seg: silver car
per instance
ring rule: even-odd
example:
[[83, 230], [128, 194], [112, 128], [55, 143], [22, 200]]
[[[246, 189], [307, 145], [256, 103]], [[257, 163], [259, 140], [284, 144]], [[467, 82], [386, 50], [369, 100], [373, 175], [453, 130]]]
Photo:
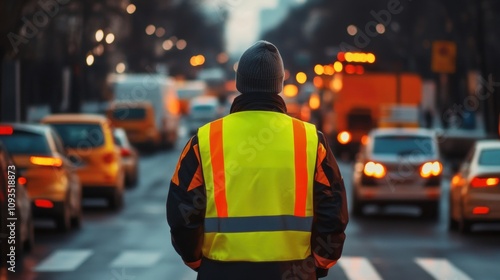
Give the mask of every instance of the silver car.
[[470, 232], [474, 223], [481, 222], [500, 222], [500, 141], [496, 140], [483, 140], [476, 143], [471, 150], [462, 165], [459, 171], [452, 179], [450, 186], [450, 202], [449, 223], [450, 229], [458, 229], [464, 233]]
[[423, 216], [434, 218], [438, 216], [441, 191], [441, 179], [443, 167], [440, 159], [436, 136], [434, 132], [426, 129], [394, 128], [380, 128], [372, 131], [362, 145], [356, 159], [354, 167], [353, 178], [352, 211], [354, 215], [362, 215], [364, 206], [368, 204], [375, 204], [383, 206], [390, 204], [404, 204], [421, 206]]
[[217, 98], [213, 96], [199, 96], [191, 100], [188, 118], [188, 131], [191, 136], [197, 133], [198, 128], [221, 117], [223, 113], [221, 111], [222, 108], [220, 107], [219, 102]]

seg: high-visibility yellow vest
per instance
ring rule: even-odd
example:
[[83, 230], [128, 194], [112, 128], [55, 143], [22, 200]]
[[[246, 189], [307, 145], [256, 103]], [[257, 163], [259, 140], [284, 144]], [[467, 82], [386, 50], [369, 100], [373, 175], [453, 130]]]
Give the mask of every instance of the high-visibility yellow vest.
[[310, 243], [313, 214], [313, 184], [318, 145], [317, 132], [315, 126], [290, 117], [282, 113], [263, 111], [246, 111], [232, 114], [201, 127], [198, 132], [199, 148], [207, 198], [207, 204], [204, 229], [203, 255], [209, 259], [221, 261], [245, 261], [256, 262], [297, 260], [304, 259], [311, 255]]

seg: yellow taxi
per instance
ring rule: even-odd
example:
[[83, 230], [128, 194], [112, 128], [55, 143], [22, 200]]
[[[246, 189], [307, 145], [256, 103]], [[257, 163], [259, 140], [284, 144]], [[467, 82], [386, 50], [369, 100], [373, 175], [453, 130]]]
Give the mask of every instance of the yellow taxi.
[[84, 197], [103, 197], [107, 199], [112, 209], [118, 209], [122, 207], [123, 203], [124, 179], [124, 171], [122, 166], [120, 149], [114, 142], [112, 129], [108, 119], [103, 116], [87, 114], [59, 114], [48, 116], [42, 119], [42, 123], [51, 125], [59, 134], [68, 153], [77, 167], [77, 172], [80, 178]]
[[20, 185], [24, 185], [32, 202], [33, 215], [37, 217], [54, 219], [59, 230], [68, 231], [72, 225], [79, 228], [82, 216], [81, 205], [81, 186], [73, 165], [66, 155], [58, 134], [48, 126], [40, 125], [16, 124], [0, 124], [0, 140], [4, 145], [13, 158], [17, 178]]
[[[29, 252], [34, 246], [34, 236], [33, 217], [31, 207], [31, 201], [24, 186], [16, 182], [16, 171], [15, 166], [4, 146], [0, 143], [0, 206], [0, 218], [1, 216], [0, 224], [3, 232], [8, 233], [9, 238], [13, 232], [15, 235], [14, 244], [16, 245], [14, 249], [15, 257], [17, 261], [22, 260], [25, 252]], [[12, 255], [12, 250], [5, 241], [0, 241], [0, 249], [2, 256]], [[13, 217], [17, 218], [16, 227], [12, 227], [8, 218]], [[7, 257], [7, 263], [11, 262], [10, 257]]]
[[126, 132], [128, 138], [131, 143], [139, 145], [144, 144], [151, 144], [158, 146], [162, 144], [163, 138], [162, 132], [159, 127], [155, 125], [155, 115], [153, 106], [148, 102], [136, 102], [132, 103], [126, 102], [113, 102], [107, 110], [107, 116], [114, 127], [123, 128]]

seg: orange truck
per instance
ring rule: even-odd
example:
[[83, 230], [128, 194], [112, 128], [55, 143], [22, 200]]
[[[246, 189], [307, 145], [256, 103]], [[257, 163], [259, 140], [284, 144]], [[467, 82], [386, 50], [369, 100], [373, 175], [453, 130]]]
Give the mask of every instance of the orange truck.
[[[337, 155], [347, 152], [351, 156], [356, 153], [361, 142], [366, 141], [368, 132], [375, 127], [397, 126], [397, 122], [390, 114], [396, 112], [406, 118], [405, 124], [399, 126], [411, 127], [418, 126], [418, 106], [421, 100], [422, 90], [422, 81], [419, 75], [406, 73], [399, 74], [391, 73], [368, 73], [361, 75], [344, 75], [335, 78], [342, 80], [342, 86], [334, 98], [332, 112], [328, 113], [325, 119], [323, 130], [330, 138], [333, 148]], [[395, 111], [393, 107], [400, 107]]]

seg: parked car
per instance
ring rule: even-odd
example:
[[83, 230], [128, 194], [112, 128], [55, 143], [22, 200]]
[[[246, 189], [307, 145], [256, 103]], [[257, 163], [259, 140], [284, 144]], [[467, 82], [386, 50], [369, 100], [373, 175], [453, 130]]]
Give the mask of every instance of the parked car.
[[110, 207], [116, 209], [122, 208], [125, 176], [122, 162], [120, 149], [114, 142], [113, 132], [108, 119], [103, 116], [87, 114], [60, 114], [58, 115], [50, 115], [42, 119], [42, 123], [51, 125], [58, 133], [62, 138], [64, 146], [78, 167], [77, 172], [82, 184], [83, 197], [103, 197], [107, 199]]
[[470, 232], [474, 223], [500, 222], [500, 141], [496, 140], [483, 140], [475, 143], [465, 160], [461, 166], [459, 172], [451, 179], [449, 202], [450, 207], [449, 216], [449, 225], [450, 229], [457, 229], [464, 233]]
[[423, 216], [432, 217], [437, 217], [439, 210], [439, 204], [441, 193], [441, 179], [443, 167], [440, 158], [440, 154], [435, 133], [430, 130], [424, 129], [398, 128], [380, 128], [372, 131], [362, 145], [354, 166], [353, 181], [352, 210], [354, 215], [361, 215], [366, 204], [386, 205], [391, 204], [411, 204], [421, 206]]
[[139, 155], [137, 151], [130, 143], [127, 137], [125, 130], [121, 128], [116, 128], [113, 130], [114, 134], [115, 143], [120, 146], [121, 156], [123, 166], [125, 171], [126, 185], [129, 186], [136, 186], [138, 179], [138, 167]]
[[72, 227], [80, 227], [82, 218], [82, 212], [81, 185], [72, 163], [67, 157], [61, 141], [56, 132], [48, 126], [27, 124], [0, 124], [0, 139], [12, 157], [15, 165], [18, 178], [27, 191], [32, 202], [33, 217], [54, 219], [57, 227], [60, 231], [66, 231]]
[[[2, 257], [10, 253], [10, 247], [14, 245], [15, 249], [16, 263], [20, 263], [19, 260], [22, 260], [25, 252], [29, 252], [34, 247], [34, 234], [33, 217], [31, 207], [31, 202], [24, 185], [24, 179], [16, 180], [15, 179], [23, 178], [17, 176], [18, 171], [7, 151], [0, 141], [0, 203], [1, 207], [0, 212], [0, 224], [2, 233], [8, 233], [5, 237], [0, 238], [0, 245]], [[14, 244], [6, 237], [11, 235], [7, 226], [9, 225], [8, 217], [13, 217], [17, 218], [16, 223], [15, 235], [16, 239]], [[15, 205], [14, 216], [9, 215], [9, 211], [11, 207], [9, 199], [15, 194]], [[3, 261], [0, 265], [0, 270], [7, 263]], [[16, 190], [9, 190], [9, 187]]]
[[219, 102], [217, 98], [213, 96], [200, 96], [192, 99], [189, 106], [188, 125], [188, 132], [192, 135], [197, 133], [198, 128], [223, 116], [223, 108], [219, 106]]

